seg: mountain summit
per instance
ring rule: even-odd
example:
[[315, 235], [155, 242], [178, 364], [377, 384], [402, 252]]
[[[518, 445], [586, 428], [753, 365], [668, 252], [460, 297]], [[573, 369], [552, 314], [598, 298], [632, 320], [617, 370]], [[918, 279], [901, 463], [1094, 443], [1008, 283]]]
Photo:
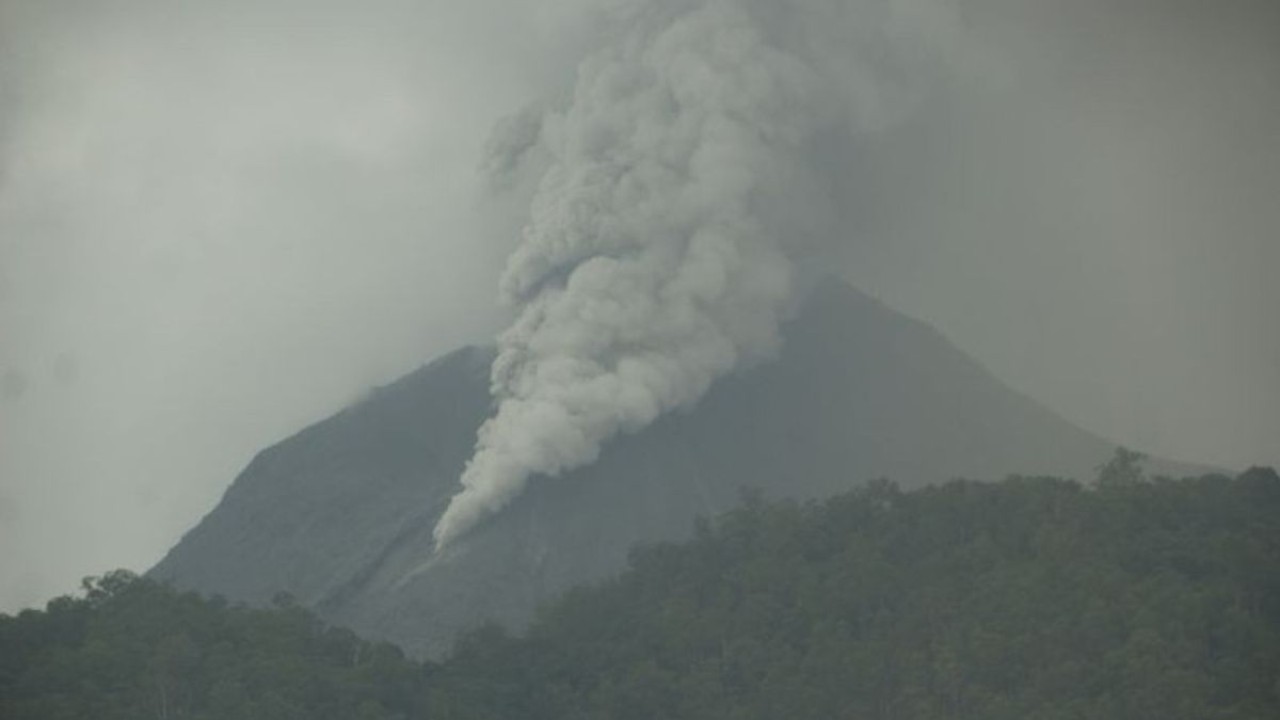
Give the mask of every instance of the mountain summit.
[[456, 491], [478, 427], [491, 408], [487, 377], [493, 350], [474, 346], [446, 355], [333, 416], [258, 454], [209, 513], [150, 573], [177, 586], [259, 604], [285, 591], [326, 619], [372, 638], [392, 640], [414, 654], [440, 657], [458, 632], [492, 619], [517, 629], [527, 623], [538, 605], [574, 585], [619, 572], [635, 543], [680, 539], [691, 534], [695, 517], [728, 510], [749, 487], [771, 497], [818, 498], [882, 476], [909, 488], [956, 477], [995, 478], [1014, 473], [1088, 477], [1114, 448], [1000, 383], [936, 331], [835, 280], [820, 284], [784, 329], [785, 347], [777, 359], [720, 381], [693, 411], [666, 416], [641, 432], [611, 441], [596, 463], [556, 478], [538, 478], [508, 507], [437, 553], [431, 532]]

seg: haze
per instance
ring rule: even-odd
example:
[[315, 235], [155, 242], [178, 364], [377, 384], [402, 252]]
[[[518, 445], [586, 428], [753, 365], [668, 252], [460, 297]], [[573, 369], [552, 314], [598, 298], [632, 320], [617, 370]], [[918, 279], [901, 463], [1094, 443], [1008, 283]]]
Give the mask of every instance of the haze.
[[[145, 569], [205, 513], [253, 453], [446, 350], [490, 338], [506, 320], [495, 301], [498, 276], [523, 217], [518, 193], [494, 197], [475, 172], [494, 121], [563, 88], [602, 8], [621, 2], [292, 3], [0, 3], [0, 548], [0, 611], [39, 603], [110, 567]], [[868, 144], [832, 143], [830, 179], [842, 206], [841, 268], [860, 287], [939, 328], [1006, 381], [1088, 429], [1150, 453], [1233, 468], [1280, 462], [1280, 289], [1273, 277], [1280, 268], [1280, 65], [1277, 16], [1267, 3], [1130, 3], [982, 0], [963, 4], [959, 30], [945, 30], [956, 72]]]

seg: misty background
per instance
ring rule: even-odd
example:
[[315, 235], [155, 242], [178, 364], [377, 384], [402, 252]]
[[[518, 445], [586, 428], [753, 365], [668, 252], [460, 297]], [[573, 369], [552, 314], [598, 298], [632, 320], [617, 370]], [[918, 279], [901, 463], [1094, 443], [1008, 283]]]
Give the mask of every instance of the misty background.
[[[626, 1], [308, 3], [0, 2], [0, 610], [10, 611], [74, 589], [80, 577], [120, 566], [146, 569], [210, 508], [253, 453], [458, 344], [488, 341], [508, 319], [495, 301], [497, 280], [523, 219], [519, 194], [493, 197], [477, 172], [493, 124], [534, 99], [564, 92], [605, 11]], [[1280, 137], [1280, 21], [1268, 2], [1227, 3], [976, 0], [958, 3], [957, 72], [871, 142], [832, 144], [832, 190], [843, 202], [840, 268], [859, 287], [932, 324], [1007, 382], [1088, 429], [1149, 453], [1232, 468], [1280, 462]]]

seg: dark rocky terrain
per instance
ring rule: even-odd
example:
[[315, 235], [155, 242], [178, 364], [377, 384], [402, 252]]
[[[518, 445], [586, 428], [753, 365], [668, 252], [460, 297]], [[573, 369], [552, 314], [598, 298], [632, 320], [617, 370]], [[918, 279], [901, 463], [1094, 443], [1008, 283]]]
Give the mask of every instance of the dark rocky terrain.
[[257, 604], [285, 591], [332, 623], [348, 626], [367, 637], [392, 640], [416, 655], [442, 656], [457, 632], [492, 618], [518, 630], [538, 606], [573, 585], [620, 571], [630, 548], [639, 542], [679, 539], [690, 535], [695, 517], [725, 511], [737, 503], [743, 488], [755, 488], [767, 496], [820, 497], [884, 476], [908, 488], [958, 477], [997, 478], [1013, 473], [1089, 478], [1114, 448], [1002, 384], [935, 331], [838, 282], [821, 285], [785, 330], [786, 346], [777, 360], [721, 381], [694, 411], [665, 417], [641, 433], [614, 440], [596, 464], [556, 479], [537, 478], [521, 498], [436, 557], [431, 532], [451, 497], [490, 403], [487, 379], [492, 350], [473, 347], [456, 351], [373, 393], [369, 398], [260, 453], [229, 488], [222, 500], [149, 574], [179, 586]]

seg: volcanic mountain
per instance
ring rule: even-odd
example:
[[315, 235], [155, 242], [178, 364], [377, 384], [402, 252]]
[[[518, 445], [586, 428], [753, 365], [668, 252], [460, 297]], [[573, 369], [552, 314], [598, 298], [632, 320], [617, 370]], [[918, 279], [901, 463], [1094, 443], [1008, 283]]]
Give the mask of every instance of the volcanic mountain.
[[1113, 445], [1086, 432], [1004, 385], [934, 330], [837, 281], [820, 284], [784, 330], [785, 346], [777, 359], [720, 381], [693, 411], [668, 415], [639, 433], [614, 439], [593, 465], [556, 478], [536, 478], [514, 503], [436, 554], [431, 531], [454, 493], [480, 424], [492, 409], [487, 380], [493, 349], [476, 346], [456, 351], [371, 394], [368, 398], [258, 454], [209, 513], [150, 573], [177, 586], [259, 604], [284, 591], [328, 620], [370, 637], [391, 640], [415, 655], [443, 656], [458, 632], [493, 619], [518, 631], [541, 604], [576, 584], [602, 579], [624, 568], [629, 549], [637, 543], [682, 539], [692, 533], [695, 517], [716, 514], [738, 503], [745, 488], [770, 497], [819, 498], [883, 476], [909, 488], [959, 477], [987, 479], [1014, 473], [1087, 477], [1113, 453]]

